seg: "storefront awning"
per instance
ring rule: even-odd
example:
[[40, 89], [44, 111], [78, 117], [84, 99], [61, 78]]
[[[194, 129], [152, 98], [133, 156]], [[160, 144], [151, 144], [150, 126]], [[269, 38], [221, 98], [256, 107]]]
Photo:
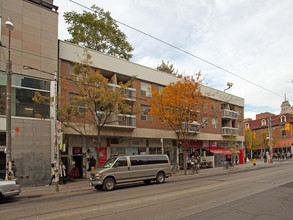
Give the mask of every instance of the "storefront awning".
[[204, 148], [204, 149], [209, 151], [215, 154], [222, 154], [231, 155], [233, 154], [229, 151], [223, 148], [217, 147], [213, 148], [215, 147], [210, 147], [212, 148]]
[[282, 148], [289, 147], [293, 147], [293, 139], [287, 139], [285, 140], [281, 140], [276, 144], [272, 147], [274, 148]]

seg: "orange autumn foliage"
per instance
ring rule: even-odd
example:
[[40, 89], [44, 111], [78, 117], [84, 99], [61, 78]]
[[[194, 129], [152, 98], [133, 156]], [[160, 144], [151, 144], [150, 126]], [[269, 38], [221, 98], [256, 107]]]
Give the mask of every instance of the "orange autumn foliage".
[[156, 119], [163, 125], [171, 127], [178, 135], [179, 132], [179, 139], [184, 135], [188, 135], [188, 131], [186, 131], [186, 123], [199, 122], [202, 116], [207, 115], [209, 110], [210, 110], [209, 106], [211, 102], [207, 97], [203, 96], [200, 89], [202, 81], [200, 72], [194, 76], [196, 77], [188, 76], [182, 77], [179, 81], [170, 84], [164, 88], [160, 94], [159, 91], [152, 91], [153, 98], [149, 102], [151, 105], [149, 114]]

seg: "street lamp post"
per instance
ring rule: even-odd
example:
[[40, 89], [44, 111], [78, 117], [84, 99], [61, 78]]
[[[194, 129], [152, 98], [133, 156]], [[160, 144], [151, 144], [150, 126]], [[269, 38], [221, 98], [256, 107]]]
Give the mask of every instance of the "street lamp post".
[[12, 64], [10, 56], [11, 54], [10, 48], [11, 40], [11, 32], [14, 28], [14, 26], [9, 17], [7, 22], [6, 20], [5, 26], [8, 30], [9, 34], [8, 53], [8, 59], [6, 65], [7, 78], [6, 91], [6, 171], [7, 169], [6, 175], [6, 179], [8, 179], [8, 171], [10, 166], [11, 158], [11, 83], [11, 77], [12, 79], [11, 68]]

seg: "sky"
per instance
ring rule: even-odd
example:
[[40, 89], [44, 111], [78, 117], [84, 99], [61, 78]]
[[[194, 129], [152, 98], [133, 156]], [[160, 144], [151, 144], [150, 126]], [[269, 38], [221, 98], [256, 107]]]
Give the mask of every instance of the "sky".
[[[263, 112], [280, 113], [280, 107], [285, 98], [293, 105], [293, 0], [179, 0], [73, 0], [54, 0], [54, 5], [59, 6], [59, 40], [65, 40], [71, 37], [67, 30], [67, 26], [63, 18], [63, 12], [74, 11], [81, 13], [88, 10], [80, 5], [90, 8], [94, 4], [111, 13], [112, 18], [118, 21], [119, 29], [126, 34], [127, 40], [134, 49], [131, 61], [154, 69], [164, 61], [172, 63], [179, 73], [190, 75], [201, 72], [207, 86], [223, 91], [227, 88], [227, 82], [233, 83], [232, 87], [225, 92], [244, 98], [245, 102], [244, 117], [255, 119], [255, 115]], [[129, 25], [139, 31], [130, 28], [120, 23]], [[150, 37], [140, 32], [145, 33], [154, 37]]]

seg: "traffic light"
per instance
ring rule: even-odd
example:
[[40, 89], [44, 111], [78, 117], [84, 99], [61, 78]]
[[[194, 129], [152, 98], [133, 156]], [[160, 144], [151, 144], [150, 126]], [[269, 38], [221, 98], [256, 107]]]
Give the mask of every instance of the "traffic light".
[[256, 133], [254, 131], [253, 136], [255, 140], [256, 138]]
[[291, 124], [287, 123], [285, 125], [285, 131], [289, 131], [290, 129], [290, 125]]

